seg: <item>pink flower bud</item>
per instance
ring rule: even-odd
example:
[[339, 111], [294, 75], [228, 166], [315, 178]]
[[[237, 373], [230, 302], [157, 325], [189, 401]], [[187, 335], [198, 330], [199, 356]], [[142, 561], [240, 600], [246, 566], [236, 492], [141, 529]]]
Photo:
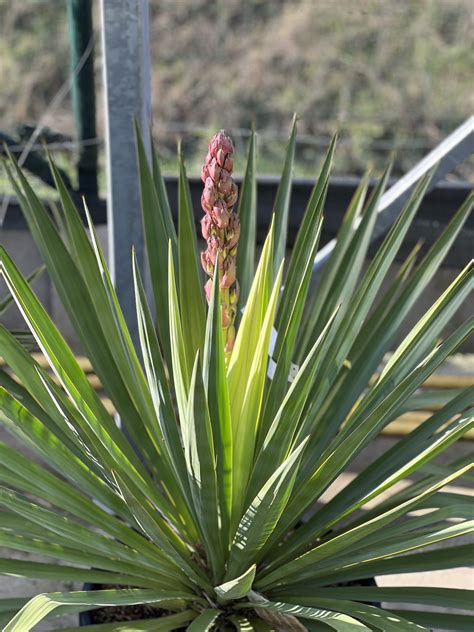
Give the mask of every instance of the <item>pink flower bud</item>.
[[230, 211], [221, 199], [218, 199], [214, 205], [212, 211], [212, 216], [216, 223], [219, 229], [225, 229], [229, 222], [230, 215]]
[[213, 181], [209, 176], [206, 180], [204, 189], [202, 195], [206, 204], [206, 210], [208, 204], [211, 209], [215, 202], [217, 198], [217, 194], [215, 186]]
[[224, 197], [224, 200], [226, 204], [229, 208], [234, 206], [237, 200], [238, 193], [238, 189], [236, 184], [232, 181], [231, 189], [229, 193], [229, 194]]
[[233, 158], [229, 155], [228, 154], [223, 165], [223, 168], [227, 170], [230, 173], [232, 173], [233, 169]]
[[205, 272], [210, 276], [212, 276], [214, 272], [214, 265], [213, 265], [211, 260], [210, 260], [208, 251], [203, 251], [205, 252], [201, 252], [201, 264]]
[[224, 151], [223, 149], [219, 149], [217, 152], [216, 157], [218, 164], [223, 167], [226, 161], [229, 154]]
[[219, 193], [225, 196], [229, 194], [232, 189], [233, 181], [229, 173], [223, 169], [221, 171], [221, 177], [217, 184]]
[[207, 271], [207, 253], [206, 251], [202, 251], [200, 254], [202, 268], [203, 268], [206, 273]]
[[202, 217], [201, 222], [202, 234], [205, 240], [207, 240], [212, 234], [212, 228], [213, 226], [211, 217], [207, 214]]
[[211, 213], [212, 211], [212, 205], [208, 204], [206, 200], [203, 192], [201, 196], [201, 206], [203, 210], [207, 213]]
[[213, 269], [216, 262], [217, 255], [219, 251], [223, 246], [218, 236], [213, 235], [207, 240], [208, 247], [207, 251], [208, 255], [208, 260], [212, 263]]
[[229, 288], [235, 282], [236, 278], [236, 267], [235, 258], [229, 255], [224, 262], [224, 273], [221, 280], [220, 285], [221, 288]]
[[235, 214], [231, 214], [229, 222], [227, 228], [226, 234], [227, 240], [225, 246], [228, 251], [232, 250], [237, 244], [239, 240], [240, 236], [240, 220]]
[[213, 181], [215, 183], [220, 179], [221, 175], [222, 169], [217, 163], [216, 159], [214, 157], [207, 167], [207, 170], [210, 177]]
[[209, 305], [211, 299], [213, 286], [213, 281], [210, 277], [204, 286], [206, 298]]
[[[209, 151], [213, 157], [217, 157], [217, 152], [222, 151], [225, 155], [232, 154], [234, 150], [234, 147], [231, 139], [224, 129], [216, 133], [209, 143]], [[223, 163], [219, 162], [222, 167]]]
[[209, 176], [209, 172], [206, 164], [205, 163], [202, 167], [201, 172], [201, 179], [204, 184]]

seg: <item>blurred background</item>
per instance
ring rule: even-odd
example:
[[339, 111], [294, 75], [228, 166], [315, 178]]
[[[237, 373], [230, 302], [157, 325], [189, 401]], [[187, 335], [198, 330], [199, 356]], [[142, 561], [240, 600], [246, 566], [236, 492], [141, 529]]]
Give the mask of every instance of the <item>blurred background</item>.
[[[474, 97], [472, 74], [474, 66], [474, 5], [472, 0], [344, 0], [151, 0], [152, 86], [154, 133], [167, 172], [175, 171], [176, 137], [182, 137], [191, 175], [198, 174], [208, 136], [219, 126], [231, 129], [237, 145], [237, 156], [244, 157], [243, 147], [253, 122], [259, 131], [259, 173], [278, 174], [293, 112], [300, 115], [296, 176], [313, 176], [323, 151], [336, 128], [341, 135], [334, 174], [360, 176], [370, 160], [379, 171], [395, 151], [394, 176], [404, 173], [473, 111]], [[74, 183], [78, 145], [74, 143], [77, 133], [70, 90], [64, 89], [71, 74], [71, 23], [66, 0], [0, 0], [0, 132], [8, 135], [21, 148], [40, 119], [46, 127], [36, 142], [46, 141]], [[99, 2], [93, 2], [94, 62], [96, 101], [96, 135], [82, 140], [99, 148], [99, 188], [103, 192], [103, 117]], [[457, 169], [451, 178], [466, 179], [474, 172], [472, 160]], [[2, 180], [0, 193], [8, 186]]]
[[[263, 234], [270, 219], [293, 112], [299, 115], [295, 174], [289, 223], [290, 245], [296, 234], [312, 184], [320, 163], [333, 133], [338, 130], [339, 141], [327, 204], [321, 245], [334, 238], [355, 186], [369, 163], [376, 177], [393, 158], [393, 180], [406, 173], [471, 115], [474, 109], [474, 0], [223, 0], [149, 0], [153, 132], [175, 211], [178, 139], [183, 143], [197, 220], [200, 216], [200, 170], [210, 136], [222, 126], [232, 132], [236, 146], [236, 176], [242, 176], [250, 128], [254, 125], [258, 132], [258, 176], [274, 176], [258, 181], [259, 235]], [[103, 244], [107, 249], [104, 95], [100, 0], [0, 0], [0, 146], [5, 142], [19, 159], [28, 155], [24, 164], [39, 195], [46, 201], [56, 200], [43, 145], [50, 150], [80, 208], [80, 194], [85, 194]], [[402, 247], [399, 262], [420, 241], [426, 251], [473, 187], [474, 163], [472, 155], [448, 174], [447, 180], [426, 197]], [[5, 215], [0, 241], [15, 257], [22, 270], [29, 273], [41, 262], [0, 162], [0, 226]], [[419, 300], [406, 324], [408, 329], [446, 287], [473, 254], [474, 221], [471, 217], [425, 295]], [[35, 288], [71, 344], [78, 342], [46, 274], [35, 281]], [[23, 322], [14, 307], [1, 317], [10, 328]], [[451, 322], [453, 328], [473, 310], [467, 304]], [[474, 338], [463, 346], [463, 351], [474, 351]], [[116, 98], [123, 94], [119, 84]]]

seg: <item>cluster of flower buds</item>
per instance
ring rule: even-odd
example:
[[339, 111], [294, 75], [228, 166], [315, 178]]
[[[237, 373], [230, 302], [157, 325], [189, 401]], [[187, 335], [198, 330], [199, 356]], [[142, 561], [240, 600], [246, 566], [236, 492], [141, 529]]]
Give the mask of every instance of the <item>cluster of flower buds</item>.
[[239, 287], [236, 277], [236, 255], [240, 232], [240, 222], [233, 209], [237, 200], [238, 190], [232, 177], [234, 145], [226, 132], [221, 130], [210, 140], [209, 149], [201, 175], [204, 186], [201, 202], [205, 214], [202, 220], [202, 234], [207, 243], [207, 249], [200, 254], [203, 268], [210, 277], [205, 286], [206, 295], [209, 302], [211, 293], [216, 260], [219, 262], [219, 280], [221, 289], [222, 311], [222, 324], [224, 335], [226, 354], [232, 351], [235, 339], [235, 329], [234, 325], [239, 291]]

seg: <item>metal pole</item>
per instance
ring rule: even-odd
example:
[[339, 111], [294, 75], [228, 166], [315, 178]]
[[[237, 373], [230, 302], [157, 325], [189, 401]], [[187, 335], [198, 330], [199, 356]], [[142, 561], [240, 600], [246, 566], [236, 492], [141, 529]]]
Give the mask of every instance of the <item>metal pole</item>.
[[[399, 180], [381, 197], [378, 212], [378, 218], [371, 238], [373, 242], [385, 234], [396, 219], [419, 180], [435, 167], [428, 191], [433, 189], [440, 180], [457, 166], [466, 160], [474, 151], [474, 116], [472, 116], [460, 126]], [[332, 239], [317, 254], [314, 262], [312, 283], [316, 280], [317, 275], [329, 258], [336, 244], [336, 239]]]
[[133, 339], [137, 344], [138, 334], [136, 321], [131, 260], [132, 245], [135, 247], [139, 264], [143, 269], [144, 245], [140, 212], [140, 198], [133, 124], [134, 117], [138, 120], [146, 140], [149, 136], [148, 132], [151, 122], [150, 53], [149, 42], [149, 11], [148, 0], [101, 0], [102, 34], [104, 61], [105, 107], [108, 194], [107, 201], [109, 264], [117, 294]]
[[79, 154], [77, 167], [79, 190], [82, 195], [98, 197], [97, 176], [96, 114], [94, 71], [93, 25], [92, 12], [92, 0], [68, 0], [67, 4], [70, 45], [71, 70], [73, 74], [84, 54], [89, 51], [80, 71], [73, 76], [72, 91], [72, 98], [75, 117], [77, 139], [79, 143]]

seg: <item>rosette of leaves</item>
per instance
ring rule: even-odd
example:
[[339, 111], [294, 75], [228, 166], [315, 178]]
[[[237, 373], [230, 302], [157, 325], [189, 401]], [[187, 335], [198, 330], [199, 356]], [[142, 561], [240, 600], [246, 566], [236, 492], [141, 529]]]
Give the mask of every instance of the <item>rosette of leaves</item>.
[[[358, 188], [344, 218], [334, 250], [313, 291], [309, 291], [335, 142], [331, 143], [317, 179], [287, 266], [283, 267], [296, 130], [293, 126], [275, 206], [275, 216], [256, 266], [256, 231], [255, 136], [251, 137], [238, 208], [241, 230], [237, 264], [243, 308], [231, 357], [226, 365], [221, 328], [220, 287], [214, 282], [208, 309], [204, 297], [195, 227], [184, 163], [180, 161], [178, 229], [176, 233], [156, 153], [148, 164], [139, 133], [137, 140], [143, 219], [154, 300], [148, 304], [136, 260], [132, 260], [140, 346], [135, 348], [124, 319], [89, 215], [87, 233], [54, 165], [50, 165], [62, 203], [54, 222], [13, 160], [7, 166], [13, 185], [50, 276], [95, 371], [120, 417], [122, 432], [80, 368], [77, 359], [7, 252], [0, 251], [0, 272], [55, 376], [41, 368], [5, 328], [0, 328], [0, 352], [12, 372], [0, 371], [0, 421], [5, 428], [38, 457], [34, 462], [13, 445], [0, 444], [0, 545], [4, 550], [25, 551], [41, 557], [26, 561], [2, 556], [0, 574], [96, 584], [98, 588], [0, 600], [0, 616], [5, 632], [30, 630], [42, 619], [114, 605], [153, 604], [169, 612], [161, 618], [93, 626], [94, 630], [271, 630], [415, 630], [434, 626], [454, 630], [473, 629], [467, 614], [427, 613], [426, 606], [466, 609], [473, 605], [467, 591], [446, 588], [396, 587], [357, 586], [363, 578], [464, 566], [473, 550], [461, 539], [473, 528], [468, 496], [444, 490], [446, 485], [468, 474], [469, 462], [461, 458], [440, 466], [433, 459], [473, 427], [473, 388], [420, 396], [418, 388], [473, 331], [472, 317], [444, 339], [442, 331], [473, 288], [472, 266], [468, 264], [399, 345], [376, 381], [370, 381], [405, 319], [453, 243], [472, 207], [472, 197], [464, 203], [431, 249], [417, 263], [414, 251], [382, 292], [381, 287], [430, 181], [427, 177], [418, 186], [364, 271], [363, 266], [388, 170], [367, 199], [367, 178]], [[398, 414], [427, 405], [427, 399], [438, 408], [429, 418], [378, 457], [322, 505], [316, 504], [322, 495]], [[269, 373], [269, 349], [272, 327], [278, 332]], [[295, 377], [289, 381], [291, 363], [300, 365]]]

